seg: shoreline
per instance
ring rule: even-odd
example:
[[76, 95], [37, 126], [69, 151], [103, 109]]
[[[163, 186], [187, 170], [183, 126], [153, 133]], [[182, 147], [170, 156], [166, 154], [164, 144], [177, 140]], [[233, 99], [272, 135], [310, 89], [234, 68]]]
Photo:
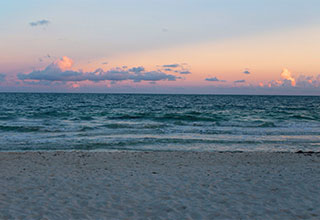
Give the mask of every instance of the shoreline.
[[205, 219], [228, 219], [251, 218], [257, 219], [276, 218], [286, 219], [301, 218], [316, 219], [320, 217], [320, 195], [319, 183], [320, 177], [320, 154], [307, 152], [298, 153], [276, 152], [157, 152], [152, 151], [140, 152], [122, 151], [116, 152], [65, 151], [39, 152], [0, 152], [0, 219], [20, 218], [31, 219], [39, 219], [43, 218], [54, 219], [66, 218], [71, 219]]

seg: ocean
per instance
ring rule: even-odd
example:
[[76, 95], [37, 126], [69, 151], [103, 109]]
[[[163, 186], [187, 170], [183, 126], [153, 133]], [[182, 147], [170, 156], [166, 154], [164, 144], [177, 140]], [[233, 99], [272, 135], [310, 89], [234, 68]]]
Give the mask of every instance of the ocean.
[[312, 96], [268, 96], [226, 95], [166, 95], [144, 94], [66, 94], [0, 93], [0, 151], [58, 150], [128, 150], [139, 151], [143, 150], [158, 151], [296, 151], [320, 151], [320, 97]]

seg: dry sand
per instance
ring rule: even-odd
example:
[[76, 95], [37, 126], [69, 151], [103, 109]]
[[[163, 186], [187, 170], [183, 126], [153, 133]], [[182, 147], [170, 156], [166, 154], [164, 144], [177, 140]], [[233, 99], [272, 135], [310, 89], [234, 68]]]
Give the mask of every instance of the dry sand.
[[320, 154], [272, 153], [216, 153], [160, 152], [27, 152], [23, 153], [3, 152], [0, 155], [0, 219], [158, 219], [320, 219]]

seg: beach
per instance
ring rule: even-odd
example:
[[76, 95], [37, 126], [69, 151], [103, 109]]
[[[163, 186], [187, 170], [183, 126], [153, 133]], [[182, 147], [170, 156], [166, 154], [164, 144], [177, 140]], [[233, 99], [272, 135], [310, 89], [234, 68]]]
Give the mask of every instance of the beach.
[[218, 152], [132, 152], [126, 151], [104, 152], [76, 151], [40, 151], [36, 152], [0, 152], [0, 219], [320, 219], [320, 153]]

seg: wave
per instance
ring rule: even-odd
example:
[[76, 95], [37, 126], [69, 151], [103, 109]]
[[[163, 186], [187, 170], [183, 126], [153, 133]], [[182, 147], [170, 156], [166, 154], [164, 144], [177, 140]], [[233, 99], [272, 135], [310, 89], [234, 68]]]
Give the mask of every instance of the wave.
[[[156, 120], [171, 120], [188, 121], [194, 121], [194, 122], [198, 121], [202, 121], [215, 122], [222, 119], [221, 118], [221, 117], [215, 115], [209, 116], [198, 116], [194, 114], [184, 114], [170, 113], [168, 114], [164, 114], [163, 116], [157, 117], [156, 116]], [[200, 113], [199, 115], [201, 115]]]
[[95, 128], [88, 126], [84, 126], [80, 128], [80, 129], [78, 130], [82, 132], [95, 130]]
[[302, 114], [300, 115], [293, 115], [292, 118], [297, 119], [305, 120], [309, 120], [314, 121], [312, 120], [318, 121], [319, 119], [319, 117], [315, 116], [307, 116]]
[[67, 111], [63, 112], [55, 110], [51, 110], [53, 111], [37, 112], [35, 112], [28, 117], [33, 118], [43, 119], [49, 118], [55, 118], [68, 117], [72, 115], [72, 113]]
[[93, 116], [79, 116], [75, 117], [69, 118], [70, 121], [91, 121], [95, 119]]
[[99, 127], [103, 127], [113, 129], [146, 129], [154, 129], [168, 127], [168, 125], [162, 124], [152, 124], [144, 123], [138, 124], [120, 123], [112, 123], [108, 124], [105, 124]]
[[12, 120], [18, 118], [16, 116], [8, 115], [1, 115], [0, 118], [0, 120], [7, 121], [8, 120]]
[[[88, 148], [99, 147], [103, 148], [107, 148], [111, 146], [117, 147], [129, 146], [148, 145], [152, 146], [171, 145], [179, 145], [183, 146], [193, 144], [203, 144], [226, 145], [226, 146], [235, 144], [248, 145], [266, 144], [267, 145], [273, 144], [274, 145], [282, 145], [284, 142], [283, 140], [259, 140], [261, 139], [253, 140], [255, 139], [249, 140], [232, 140], [226, 139], [220, 140], [208, 139], [186, 138], [154, 138], [149, 137], [145, 138], [135, 138], [124, 140], [111, 140], [104, 142], [89, 143], [83, 144], [79, 144], [78, 147], [82, 146]], [[292, 144], [296, 145], [297, 144], [319, 144], [319, 140], [306, 140], [294, 139], [285, 141], [285, 143], [289, 145]]]
[[273, 128], [277, 126], [272, 122], [265, 122], [261, 124], [256, 127], [269, 128]]
[[10, 132], [8, 131], [24, 132], [35, 132], [40, 130], [42, 128], [39, 126], [14, 126], [0, 125], [0, 129], [1, 131], [5, 131]]
[[219, 120], [223, 120], [223, 117], [215, 114], [210, 115], [206, 115], [202, 113], [194, 112], [191, 112], [187, 113], [164, 113], [166, 114], [143, 113], [125, 114], [117, 116], [109, 116], [108, 119], [115, 120], [113, 119], [120, 120], [124, 120], [129, 119], [127, 120], [134, 119], [147, 119], [157, 121], [194, 121], [194, 122], [198, 121], [202, 121], [215, 122]]

